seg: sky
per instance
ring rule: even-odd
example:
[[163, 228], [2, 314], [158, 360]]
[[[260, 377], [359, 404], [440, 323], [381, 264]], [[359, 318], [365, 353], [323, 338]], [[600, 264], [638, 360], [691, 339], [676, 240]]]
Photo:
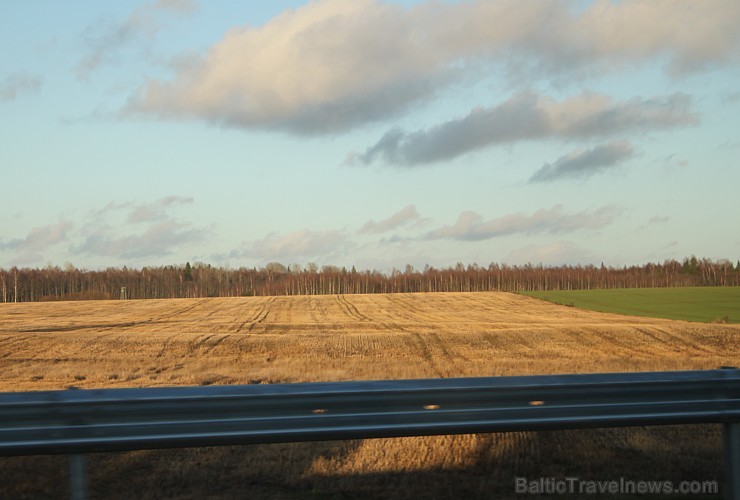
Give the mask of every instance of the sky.
[[476, 263], [621, 266], [696, 256], [740, 260], [740, 29], [740, 2], [733, 0], [522, 1], [518, 0], [441, 1], [319, 0], [314, 1], [172, 0], [101, 2], [91, 0], [4, 2], [0, 7], [0, 268], [74, 264], [79, 268], [140, 267], [202, 262], [231, 268], [261, 266], [271, 261], [301, 267], [311, 263], [381, 270]]

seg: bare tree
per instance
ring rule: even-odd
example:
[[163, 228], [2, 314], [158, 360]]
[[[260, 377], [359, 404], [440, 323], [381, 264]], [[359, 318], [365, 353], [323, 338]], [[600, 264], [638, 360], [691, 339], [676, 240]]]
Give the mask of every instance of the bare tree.
[[13, 274], [13, 278], [14, 298], [14, 302], [17, 303], [18, 301], [18, 280], [19, 272], [17, 266], [12, 269]]

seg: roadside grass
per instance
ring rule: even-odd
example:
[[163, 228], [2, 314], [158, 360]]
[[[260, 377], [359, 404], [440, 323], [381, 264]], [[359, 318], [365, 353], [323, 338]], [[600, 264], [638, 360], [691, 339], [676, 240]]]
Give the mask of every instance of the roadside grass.
[[555, 303], [588, 310], [629, 315], [710, 323], [740, 323], [740, 287], [686, 287], [680, 288], [599, 289], [595, 290], [553, 291], [543, 291], [523, 292], [521, 294]]

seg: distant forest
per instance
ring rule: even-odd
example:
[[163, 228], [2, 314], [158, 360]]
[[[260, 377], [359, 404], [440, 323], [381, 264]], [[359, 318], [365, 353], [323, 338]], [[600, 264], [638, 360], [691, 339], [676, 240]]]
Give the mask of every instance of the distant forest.
[[740, 286], [740, 260], [735, 266], [728, 260], [714, 261], [693, 256], [682, 261], [672, 260], [638, 266], [612, 267], [587, 265], [550, 267], [530, 264], [518, 266], [493, 263], [486, 267], [475, 264], [438, 268], [426, 266], [422, 271], [408, 265], [402, 270], [395, 269], [389, 273], [342, 268], [334, 266], [287, 266], [274, 262], [259, 268], [224, 268], [200, 263], [131, 269], [126, 267], [101, 270], [79, 269], [69, 264], [64, 267], [22, 268], [0, 269], [0, 302], [33, 302], [63, 300], [190, 298], [213, 297], [379, 293], [562, 290], [624, 288], [706, 286]]

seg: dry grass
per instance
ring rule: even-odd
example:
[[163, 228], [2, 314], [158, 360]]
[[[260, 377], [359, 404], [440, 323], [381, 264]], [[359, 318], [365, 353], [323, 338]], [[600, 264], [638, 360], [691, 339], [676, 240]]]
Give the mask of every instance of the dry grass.
[[[699, 369], [738, 364], [740, 326], [690, 323], [587, 312], [516, 295], [489, 293], [268, 297], [214, 299], [5, 304], [0, 307], [0, 391], [44, 390], [77, 387], [128, 387], [567, 373]], [[712, 426], [677, 428], [451, 436], [144, 452], [92, 456], [92, 487], [99, 496], [118, 498], [132, 497], [213, 498], [377, 497], [502, 497], [513, 496], [514, 476], [576, 475], [588, 479], [630, 477], [641, 479], [720, 479], [722, 469], [719, 430]], [[53, 497], [66, 488], [64, 460], [54, 456], [0, 460], [0, 497]], [[48, 472], [35, 474], [42, 465]]]

